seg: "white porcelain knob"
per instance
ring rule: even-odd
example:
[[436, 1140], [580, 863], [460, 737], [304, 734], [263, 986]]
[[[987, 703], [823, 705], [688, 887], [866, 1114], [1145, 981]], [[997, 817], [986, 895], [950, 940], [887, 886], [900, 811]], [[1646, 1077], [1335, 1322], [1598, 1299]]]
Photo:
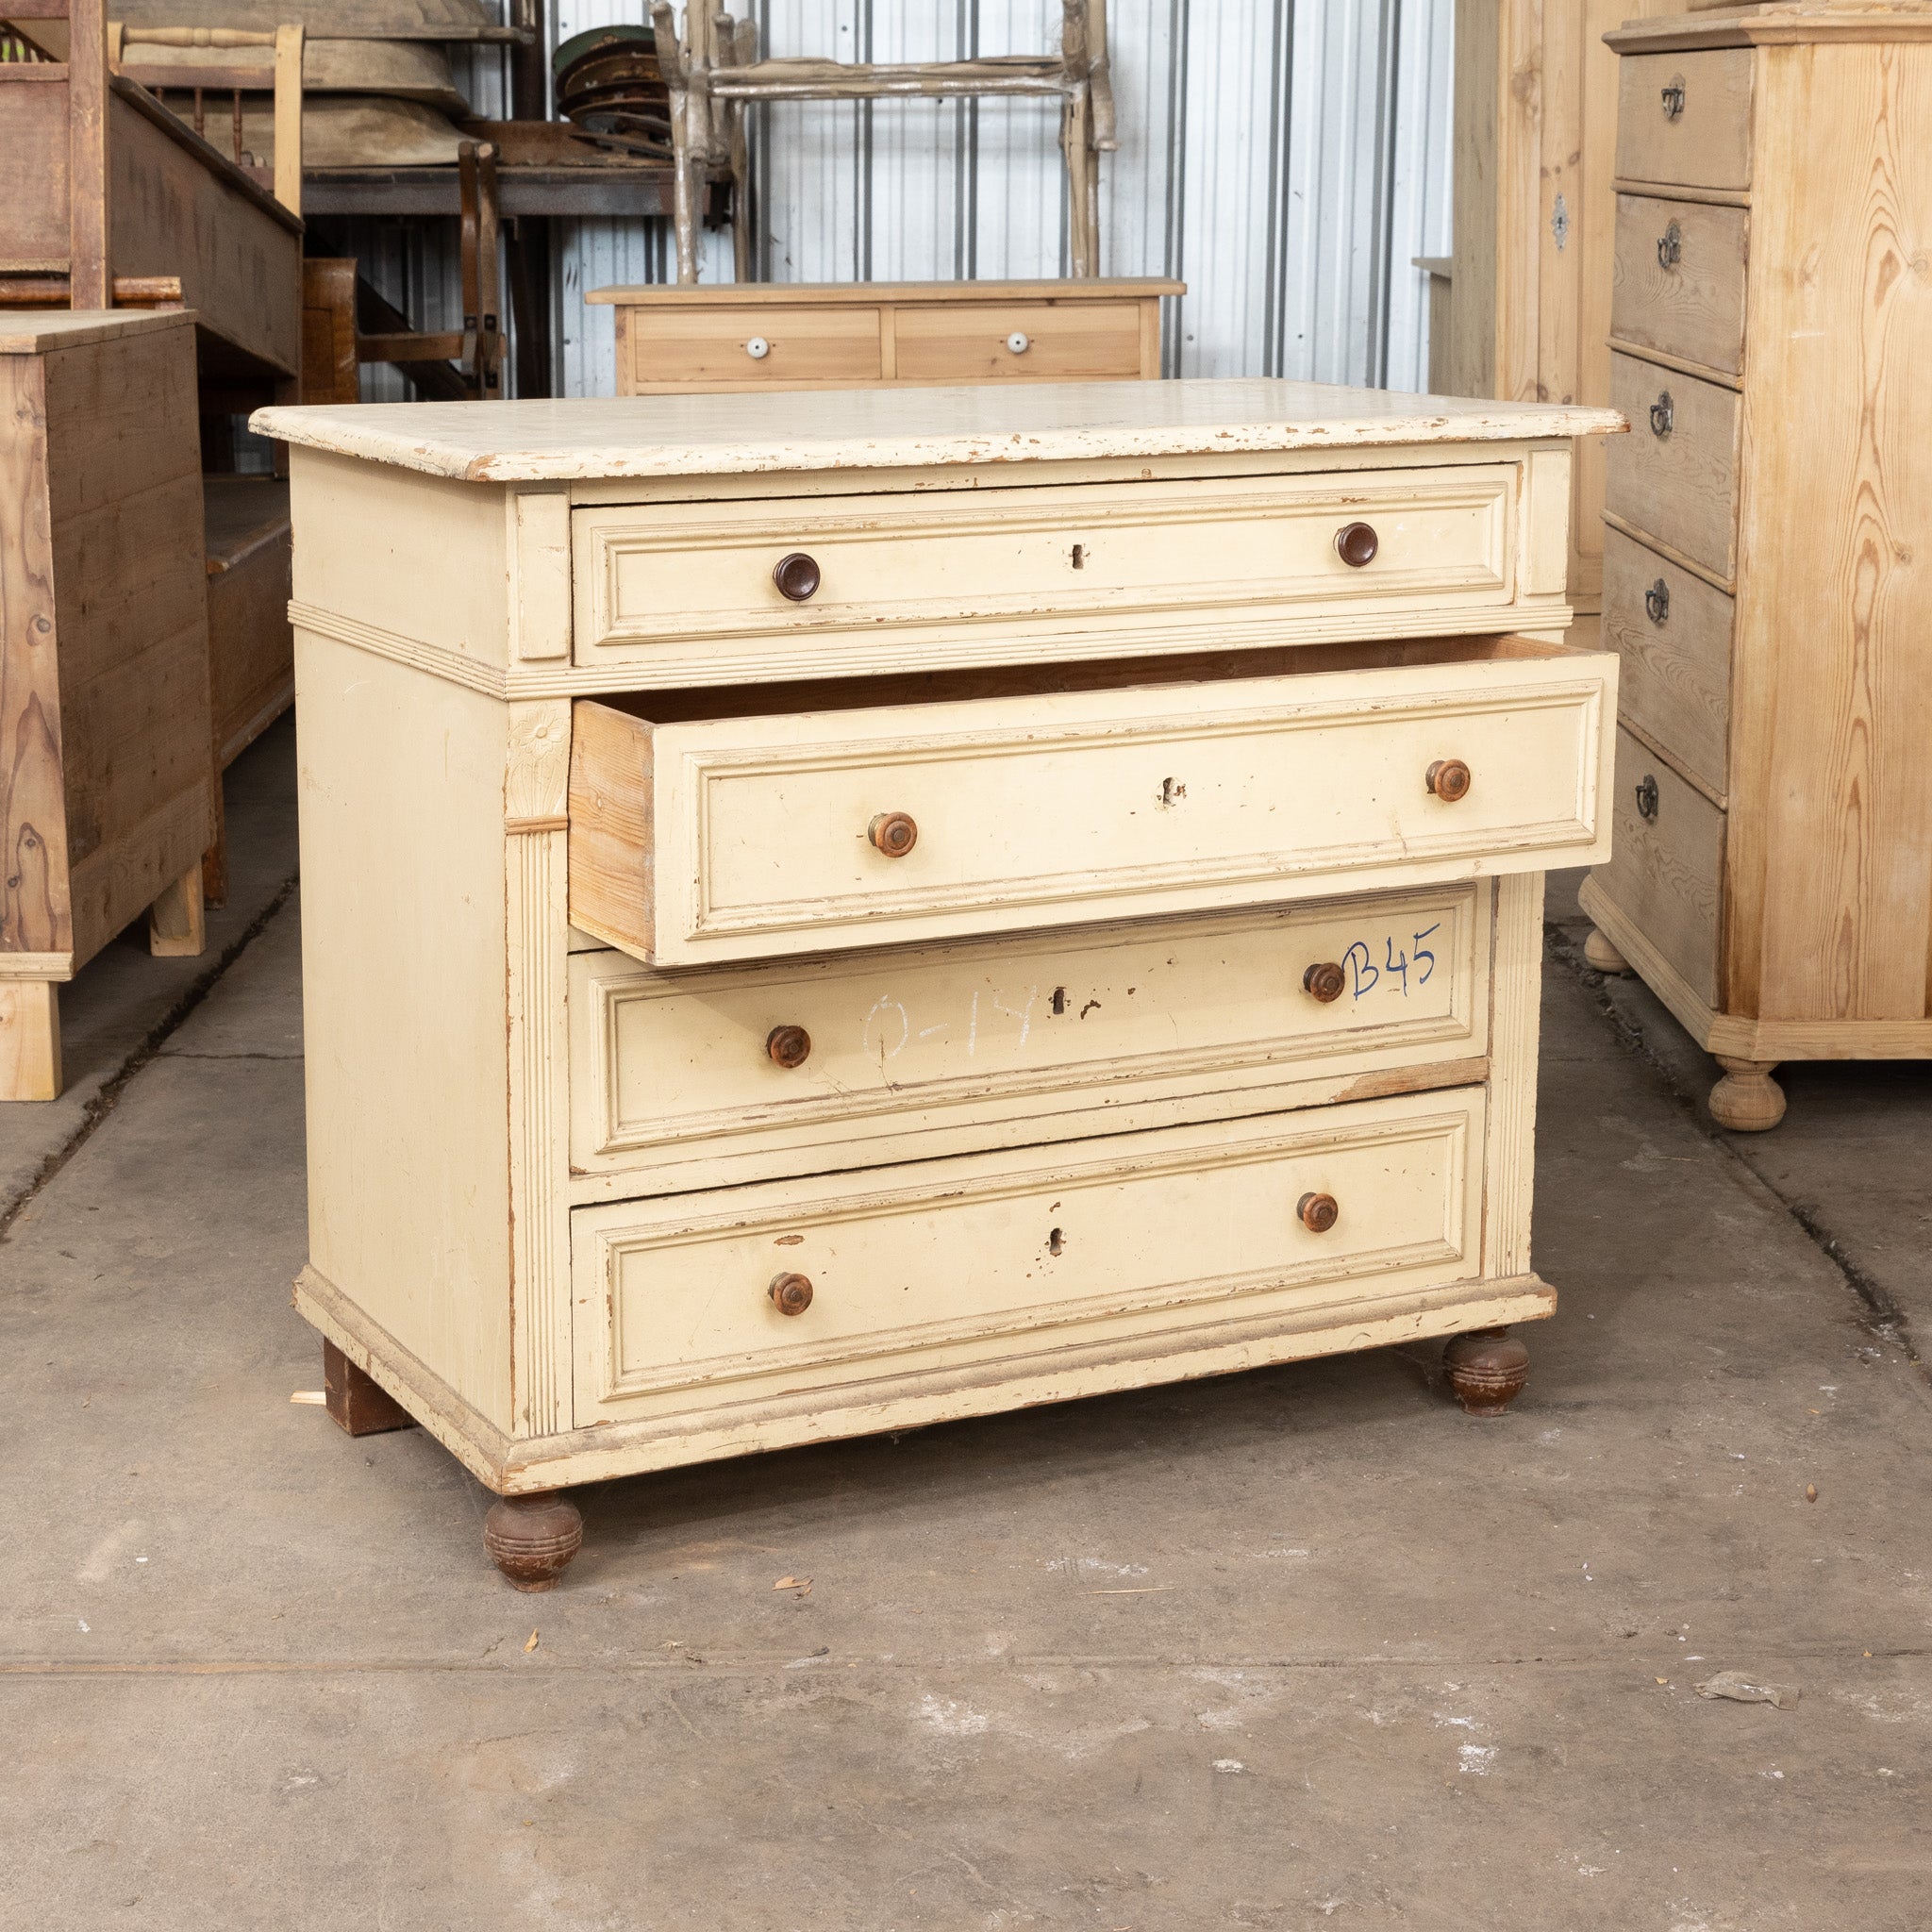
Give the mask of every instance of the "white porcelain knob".
[[745, 344], [746, 352], [753, 359], [762, 360], [770, 354], [770, 344], [766, 338], [758, 336], [753, 338]]
[[1016, 330], [1008, 335], [1006, 345], [1011, 354], [1018, 355], [1025, 353], [1030, 346], [1030, 339], [1024, 332]]

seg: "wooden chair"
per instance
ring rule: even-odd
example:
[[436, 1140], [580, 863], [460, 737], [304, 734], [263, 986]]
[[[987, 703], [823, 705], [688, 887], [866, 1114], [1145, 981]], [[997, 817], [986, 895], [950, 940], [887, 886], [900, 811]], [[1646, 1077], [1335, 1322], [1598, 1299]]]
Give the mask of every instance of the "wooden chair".
[[1067, 170], [1073, 275], [1083, 278], [1099, 275], [1098, 155], [1118, 148], [1108, 59], [1105, 0], [1062, 0], [1061, 47], [1058, 55], [997, 57], [944, 63], [854, 64], [821, 58], [757, 60], [755, 26], [700, 4], [687, 5], [681, 39], [668, 0], [656, 0], [651, 8], [659, 64], [671, 93], [678, 281], [697, 282], [697, 222], [709, 180], [721, 171], [733, 181], [735, 273], [740, 281], [749, 280], [749, 232], [741, 204], [746, 158], [741, 108], [756, 101], [984, 96], [1058, 97], [1062, 103], [1060, 143]]

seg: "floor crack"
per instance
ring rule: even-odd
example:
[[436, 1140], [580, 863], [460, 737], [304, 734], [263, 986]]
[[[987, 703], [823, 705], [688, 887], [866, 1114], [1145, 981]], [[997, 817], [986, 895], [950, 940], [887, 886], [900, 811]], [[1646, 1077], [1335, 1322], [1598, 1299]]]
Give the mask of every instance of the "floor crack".
[[227, 970], [289, 901], [298, 885], [298, 875], [291, 873], [267, 904], [184, 991], [88, 1103], [81, 1120], [61, 1146], [50, 1152], [25, 1189], [0, 1214], [0, 1244], [8, 1241], [21, 1216], [112, 1113], [131, 1080], [158, 1056], [164, 1043], [206, 999]]
[[1641, 1028], [1619, 1009], [1607, 991], [1606, 976], [1588, 964], [1579, 942], [1558, 924], [1544, 924], [1545, 954], [1572, 974], [1627, 1053], [1646, 1065], [1707, 1141], [1783, 1209], [1829, 1263], [1859, 1304], [1859, 1321], [1879, 1340], [1901, 1350], [1920, 1379], [1932, 1387], [1932, 1365], [1922, 1359], [1912, 1339], [1908, 1318], [1879, 1281], [1844, 1251], [1838, 1236], [1823, 1224], [1815, 1213], [1786, 1195], [1708, 1116], [1698, 1094], [1688, 1093], [1668, 1062], [1652, 1046]]

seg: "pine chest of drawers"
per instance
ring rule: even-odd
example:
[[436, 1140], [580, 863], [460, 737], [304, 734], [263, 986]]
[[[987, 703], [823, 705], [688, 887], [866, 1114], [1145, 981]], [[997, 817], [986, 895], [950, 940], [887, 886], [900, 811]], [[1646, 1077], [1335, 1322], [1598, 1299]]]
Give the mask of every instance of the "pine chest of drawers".
[[1606, 412], [1407, 398], [1271, 381], [265, 412], [258, 425], [293, 443], [311, 1241], [297, 1304], [326, 1338], [332, 1407], [354, 1429], [422, 1422], [496, 1491], [491, 1548], [515, 1581], [547, 1583], [575, 1545], [571, 1483], [1418, 1337], [1455, 1336], [1452, 1381], [1473, 1406], [1497, 1407], [1522, 1384], [1521, 1343], [1471, 1336], [1550, 1312], [1528, 1249], [1542, 870], [1604, 858], [1616, 661], [1563, 642], [1570, 435], [1618, 426]]
[[1932, 1055], [1932, 8], [1770, 6], [1631, 23], [1607, 37], [1621, 57], [1615, 276], [1611, 319], [1612, 399], [1634, 427], [1609, 450], [1602, 637], [1623, 661], [1614, 858], [1584, 887], [1591, 961], [1608, 972], [1633, 967], [1726, 1071], [1709, 1097], [1713, 1118], [1734, 1129], [1773, 1127], [1785, 1108], [1771, 1072], [1780, 1060]]

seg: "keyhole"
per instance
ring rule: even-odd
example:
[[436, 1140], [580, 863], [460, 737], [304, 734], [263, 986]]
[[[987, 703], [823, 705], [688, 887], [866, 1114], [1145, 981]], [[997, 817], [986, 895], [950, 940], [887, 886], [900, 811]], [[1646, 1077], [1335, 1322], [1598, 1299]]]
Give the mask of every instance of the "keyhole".
[[1163, 778], [1162, 790], [1159, 803], [1165, 807], [1170, 807], [1187, 796], [1186, 786], [1172, 777]]
[[1066, 992], [1064, 987], [1057, 987], [1052, 993], [1050, 1001], [1050, 1010], [1055, 1016], [1062, 1015], [1066, 1009]]
[[1084, 544], [1076, 543], [1072, 548], [1072, 566], [1075, 571], [1084, 569], [1086, 553]]
[[1056, 1227], [1050, 1230], [1048, 1245], [1050, 1255], [1057, 1257], [1062, 1253], [1064, 1242], [1062, 1229]]

